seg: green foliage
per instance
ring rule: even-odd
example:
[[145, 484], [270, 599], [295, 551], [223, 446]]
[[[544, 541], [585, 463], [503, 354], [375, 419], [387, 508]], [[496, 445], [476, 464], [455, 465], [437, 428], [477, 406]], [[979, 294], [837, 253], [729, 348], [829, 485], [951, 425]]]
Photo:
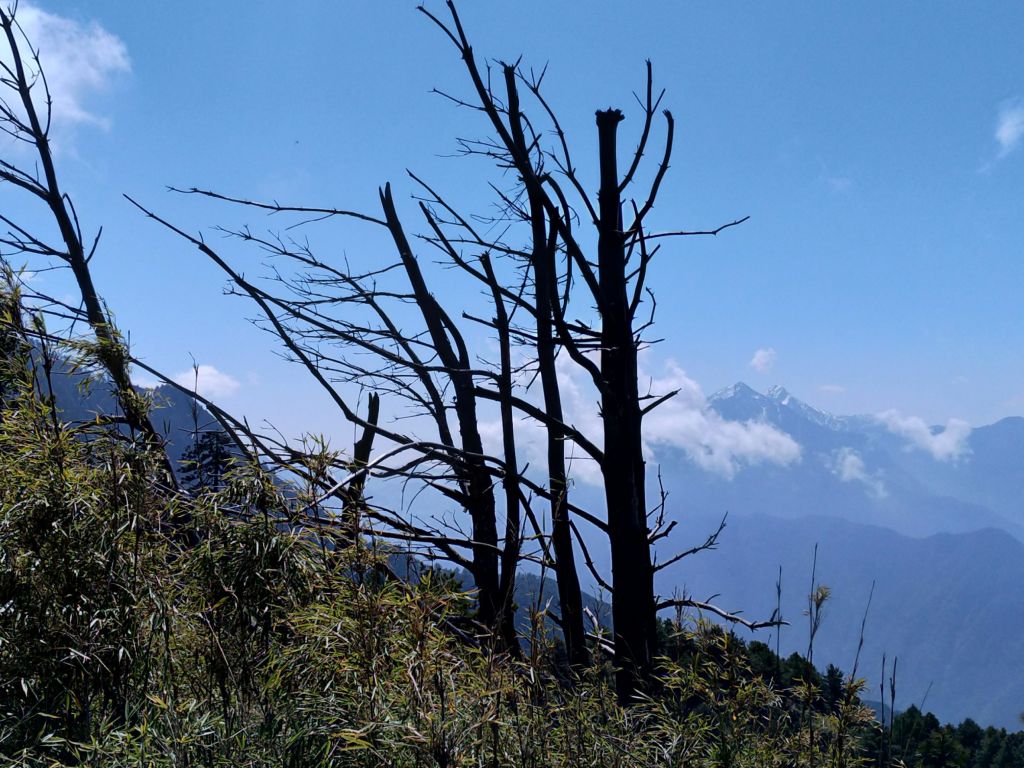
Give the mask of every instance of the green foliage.
[[[606, 660], [576, 675], [565, 670], [552, 638], [540, 630], [535, 648], [519, 662], [494, 653], [474, 637], [467, 596], [447, 571], [424, 571], [414, 584], [389, 578], [385, 560], [368, 545], [304, 527], [293, 516], [293, 504], [265, 472], [239, 463], [199, 492], [173, 492], [161, 484], [160, 463], [124, 435], [92, 426], [88, 440], [56, 417], [15, 344], [5, 354], [4, 400], [0, 423], [0, 755], [15, 765], [511, 766], [784, 765], [815, 755], [824, 762], [834, 745], [806, 743], [791, 699], [753, 671], [744, 643], [708, 626], [663, 625], [677, 652], [663, 662], [658, 693], [625, 709], [617, 704]], [[852, 749], [837, 764], [856, 763]]]
[[930, 713], [922, 713], [915, 705], [893, 717], [892, 732], [886, 734], [885, 752], [891, 754], [892, 760], [911, 768], [929, 768], [933, 766], [959, 766], [963, 768], [1005, 768], [1024, 765], [1024, 732], [1009, 733], [1005, 730], [992, 727], [983, 728], [968, 717], [959, 726], [943, 725]]
[[152, 633], [138, 604], [159, 599], [165, 547], [165, 537], [155, 534], [161, 516], [175, 501], [160, 493], [151, 479], [153, 464], [149, 456], [118, 440], [86, 441], [55, 418], [51, 404], [36, 394], [34, 375], [25, 352], [5, 359], [4, 372], [6, 395], [0, 428], [0, 680], [0, 741], [23, 745], [55, 731], [74, 739], [87, 736], [96, 726], [97, 719], [123, 720]]
[[[1007, 766], [1024, 764], [1024, 736], [965, 722], [954, 728], [912, 707], [894, 718], [892, 733], [880, 728], [860, 700], [863, 685], [832, 665], [822, 673], [798, 653], [781, 660], [764, 642], [746, 642], [712, 624], [660, 621], [661, 659], [656, 690], [627, 708], [617, 704], [608, 660], [596, 650], [593, 668], [571, 672], [544, 620], [535, 620], [529, 651], [518, 661], [491, 652], [472, 622], [473, 601], [449, 570], [416, 568], [416, 578], [396, 580], [385, 551], [294, 513], [312, 492], [283, 487], [262, 469], [229, 459], [221, 438], [197, 442], [193, 488], [168, 490], [158, 457], [115, 427], [64, 424], [46, 393], [46, 365], [33, 362], [15, 300], [5, 303], [0, 378], [0, 760], [12, 765], [209, 766], [780, 766], [803, 765]], [[320, 471], [314, 454], [308, 471]]]

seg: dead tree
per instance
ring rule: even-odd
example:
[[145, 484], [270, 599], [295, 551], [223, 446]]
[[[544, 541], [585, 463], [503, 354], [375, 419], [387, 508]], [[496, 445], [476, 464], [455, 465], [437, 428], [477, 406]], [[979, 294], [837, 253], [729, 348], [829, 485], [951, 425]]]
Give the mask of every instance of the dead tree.
[[[537, 295], [545, 296], [558, 345], [590, 378], [599, 395], [604, 449], [591, 452], [603, 472], [607, 516], [605, 530], [610, 545], [612, 574], [610, 585], [594, 572], [594, 576], [611, 589], [617, 688], [620, 700], [627, 702], [650, 681], [657, 648], [656, 613], [668, 604], [655, 594], [653, 544], [668, 531], [651, 521], [646, 499], [646, 476], [642, 432], [643, 417], [674, 394], [642, 395], [639, 386], [638, 353], [645, 343], [642, 336], [653, 320], [654, 298], [646, 285], [647, 269], [657, 248], [648, 250], [649, 240], [672, 235], [716, 234], [739, 220], [707, 232], [650, 233], [646, 223], [669, 167], [674, 137], [674, 119], [664, 110], [666, 133], [662, 157], [643, 199], [631, 202], [632, 214], [624, 225], [623, 196], [639, 170], [662, 95], [654, 99], [651, 68], [648, 62], [644, 119], [638, 144], [624, 175], [618, 169], [617, 129], [624, 115], [616, 109], [597, 111], [599, 190], [595, 206], [578, 178], [564, 131], [541, 91], [542, 76], [526, 77], [516, 65], [502, 65], [504, 90], [499, 96], [491, 86], [490, 69], [481, 71], [453, 1], [446, 0], [449, 19], [445, 21], [421, 6], [420, 10], [442, 30], [459, 52], [473, 88], [473, 98], [447, 97], [486, 114], [492, 132], [490, 140], [463, 144], [468, 153], [491, 156], [501, 167], [515, 169], [528, 204], [520, 215], [533, 229], [531, 256]], [[553, 150], [545, 149], [540, 123], [526, 119], [521, 108], [520, 84], [533, 96], [557, 141]], [[599, 328], [570, 318], [574, 278], [583, 283], [577, 293], [597, 309]], [[556, 396], [545, 387], [546, 423], [552, 437], [564, 438], [564, 425]], [[542, 322], [534, 339], [542, 373], [550, 369], [549, 330]], [[538, 253], [553, 254], [556, 242], [564, 258], [560, 277], [551, 275], [551, 258], [538, 258]], [[597, 248], [574, 226], [577, 214], [593, 226]], [[558, 455], [549, 457], [549, 484], [558, 488]], [[637, 318], [645, 297], [651, 306], [647, 319]], [[505, 197], [510, 209], [517, 209], [515, 194]], [[564, 542], [556, 556], [572, 557]], [[494, 247], [478, 240], [478, 247]]]
[[[518, 654], [514, 615], [515, 574], [521, 557], [522, 508], [525, 502], [515, 467], [515, 443], [509, 410], [502, 412], [505, 455], [496, 458], [486, 453], [480, 431], [478, 380], [483, 375], [507, 390], [511, 380], [507, 335], [503, 337], [503, 369], [495, 373], [474, 368], [472, 355], [458, 321], [435, 299], [397, 211], [389, 184], [380, 190], [381, 218], [344, 211], [321, 211], [322, 215], [350, 216], [385, 228], [398, 259], [389, 265], [362, 273], [320, 259], [304, 244], [242, 230], [230, 234], [261, 249], [283, 263], [270, 286], [250, 281], [200, 238], [188, 234], [147, 210], [149, 216], [190, 241], [226, 273], [235, 291], [254, 301], [262, 312], [264, 323], [327, 391], [346, 419], [375, 435], [399, 446], [409, 446], [414, 457], [402, 456], [403, 465], [377, 467], [376, 472], [396, 476], [434, 490], [466, 511], [470, 524], [467, 532], [456, 522], [414, 526], [400, 515], [374, 510], [374, 519], [390, 528], [377, 533], [441, 547], [442, 556], [469, 571], [477, 588], [478, 621], [490, 630], [503, 650]], [[357, 384], [406, 403], [419, 420], [414, 428], [385, 428], [374, 418], [363, 419], [351, 405], [338, 384]], [[419, 328], [405, 332], [396, 318], [402, 305], [414, 307]], [[499, 536], [495, 482], [501, 477], [505, 499], [505, 531]], [[495, 296], [497, 318], [508, 317], [500, 291]], [[433, 433], [425, 442], [418, 433], [426, 428]], [[299, 272], [286, 272], [285, 262]]]
[[[280, 215], [295, 214], [303, 219], [348, 218], [383, 227], [398, 256], [389, 266], [363, 271], [318, 257], [305, 241], [238, 230], [229, 233], [271, 255], [273, 269], [269, 283], [251, 281], [202, 239], [142, 210], [186, 239], [224, 270], [236, 291], [256, 303], [266, 325], [332, 398], [346, 419], [392, 443], [397, 454], [416, 456], [403, 465], [374, 464], [379, 472], [435, 490], [467, 512], [470, 531], [451, 520], [419, 525], [404, 509], [391, 515], [373, 512], [383, 534], [418, 542], [470, 570], [480, 592], [480, 617], [509, 650], [516, 646], [511, 607], [516, 568], [522, 559], [535, 559], [555, 569], [561, 607], [560, 623], [572, 664], [587, 663], [577, 547], [592, 577], [611, 594], [617, 693], [627, 703], [647, 687], [655, 670], [657, 611], [670, 606], [691, 606], [751, 627], [764, 626], [689, 598], [659, 599], [655, 589], [655, 573], [680, 558], [715, 546], [717, 531], [704, 544], [656, 563], [653, 548], [676, 524], [666, 521], [665, 499], [649, 508], [642, 432], [644, 416], [675, 394], [642, 392], [638, 360], [656, 306], [646, 278], [660, 238], [716, 234], [742, 220], [704, 231], [650, 231], [647, 221], [669, 167], [674, 139], [673, 116], [665, 110], [665, 142], [648, 187], [637, 199], [626, 197], [638, 176], [662, 98], [655, 95], [649, 62], [640, 136], [624, 174], [618, 167], [617, 131], [624, 114], [611, 108], [597, 113], [599, 191], [593, 201], [578, 177], [566, 135], [541, 90], [543, 75], [526, 74], [515, 64], [501, 64], [500, 89], [492, 86], [490, 67], [479, 66], [452, 0], [447, 0], [447, 21], [421, 8], [457, 48], [471, 83], [472, 97], [444, 96], [485, 116], [489, 137], [460, 143], [466, 153], [491, 158], [501, 173], [514, 172], [511, 190], [495, 185], [499, 237], [479, 231], [476, 216], [461, 212], [427, 183], [413, 175], [426, 228], [419, 238], [436, 249], [444, 263], [473, 278], [489, 301], [490, 317], [449, 312], [433, 293], [387, 184], [380, 193], [382, 216], [337, 209], [263, 203], [204, 190], [179, 190]], [[371, 425], [349, 406], [341, 387], [361, 383], [410, 406], [433, 433], [424, 440], [413, 427]], [[599, 399], [602, 435], [584, 435], [563, 407], [558, 365], [560, 359], [588, 377]], [[601, 469], [606, 514], [582, 509], [570, 501], [569, 449], [582, 453]], [[539, 483], [516, 456], [515, 421], [531, 419], [545, 431], [547, 460]], [[578, 528], [592, 525], [610, 544], [612, 578], [598, 572]], [[479, 430], [486, 402], [497, 406], [503, 444], [488, 455]], [[486, 326], [498, 343], [497, 361], [471, 350], [463, 322]], [[550, 504], [550, 531], [539, 524], [526, 496], [532, 493]], [[500, 531], [495, 487], [501, 481], [506, 526]], [[412, 306], [418, 327], [407, 331], [401, 320]], [[521, 96], [526, 95], [540, 117], [527, 118]], [[522, 532], [528, 524], [534, 548], [526, 552]]]
[[646, 480], [642, 441], [642, 414], [639, 391], [637, 354], [640, 341], [634, 334], [634, 312], [628, 299], [626, 236], [623, 230], [617, 159], [616, 131], [623, 116], [617, 109], [597, 112], [600, 174], [598, 238], [598, 306], [601, 316], [601, 412], [604, 430], [605, 489], [609, 527], [614, 590], [625, 599], [613, 600], [613, 619], [616, 636], [616, 657], [624, 683], [619, 684], [620, 693], [631, 690], [649, 677], [657, 647], [653, 564], [647, 523]]
[[163, 441], [148, 418], [146, 404], [132, 386], [127, 350], [93, 281], [89, 265], [98, 248], [102, 227], [87, 246], [74, 204], [59, 184], [50, 138], [52, 102], [39, 56], [20, 28], [13, 8], [0, 7], [0, 24], [10, 56], [9, 62], [0, 58], [0, 130], [30, 148], [35, 157], [35, 165], [22, 165], [0, 158], [0, 180], [34, 198], [44, 206], [59, 233], [60, 245], [52, 244], [13, 221], [7, 213], [0, 211], [0, 221], [8, 229], [0, 238], [0, 244], [10, 249], [6, 256], [17, 255], [61, 263], [71, 270], [82, 302], [78, 306], [62, 305], [61, 309], [70, 320], [87, 322], [96, 340], [96, 357], [110, 381], [128, 427], [163, 455], [166, 480], [173, 485], [175, 481], [173, 470], [163, 451]]
[[[501, 404], [503, 431], [510, 432], [514, 410], [540, 422], [545, 432], [547, 477], [542, 495], [547, 497], [550, 509], [550, 563], [555, 573], [561, 614], [554, 617], [562, 630], [569, 662], [575, 666], [585, 666], [589, 659], [584, 622], [581, 587], [573, 546], [566, 453], [567, 444], [576, 443], [594, 460], [600, 461], [600, 450], [565, 420], [556, 368], [557, 349], [555, 319], [559, 285], [557, 263], [559, 253], [557, 231], [548, 229], [546, 216], [538, 198], [529, 194], [526, 207], [506, 206], [509, 222], [520, 218], [529, 222], [527, 245], [520, 250], [512, 243], [485, 240], [466, 216], [460, 215], [440, 194], [416, 176], [412, 177], [427, 195], [422, 208], [432, 232], [423, 238], [437, 246], [450, 262], [480, 281], [493, 296], [496, 307], [506, 301], [533, 320], [530, 326], [514, 326], [504, 311], [490, 325], [498, 335], [502, 351], [500, 387], [478, 386], [479, 396]], [[541, 380], [542, 404], [536, 405], [514, 389], [507, 376], [513, 337], [520, 349], [527, 348], [523, 371], [533, 373]], [[518, 260], [526, 290], [502, 298], [502, 284], [491, 264], [491, 252]], [[481, 248], [483, 269], [477, 269], [457, 246]], [[527, 152], [522, 126], [513, 124], [512, 133], [518, 147]], [[599, 527], [601, 522], [588, 515]]]

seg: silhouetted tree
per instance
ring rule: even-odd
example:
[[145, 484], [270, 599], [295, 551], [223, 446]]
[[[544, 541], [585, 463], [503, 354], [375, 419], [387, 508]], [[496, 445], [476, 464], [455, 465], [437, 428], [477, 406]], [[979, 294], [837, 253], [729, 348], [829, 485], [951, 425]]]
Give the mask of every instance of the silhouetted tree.
[[[654, 301], [645, 281], [657, 246], [649, 247], [650, 240], [666, 237], [716, 233], [738, 221], [710, 231], [649, 232], [646, 224], [669, 166], [674, 137], [674, 119], [664, 110], [666, 131], [663, 151], [650, 185], [637, 201], [624, 197], [637, 177], [663, 94], [655, 96], [649, 63], [640, 138], [624, 173], [619, 172], [617, 131], [624, 114], [614, 109], [597, 111], [599, 192], [592, 202], [578, 176], [563, 129], [541, 90], [543, 73], [536, 77], [511, 64], [501, 64], [501, 91], [492, 87], [489, 72], [481, 71], [453, 2], [448, 0], [449, 22], [420, 7], [456, 46], [474, 89], [473, 107], [485, 114], [492, 130], [491, 139], [462, 143], [468, 153], [485, 155], [518, 174], [519, 187], [502, 197], [509, 220], [527, 221], [532, 232], [528, 247], [520, 250], [479, 237], [463, 216], [454, 215], [448, 221], [460, 235], [446, 238], [435, 225], [433, 229], [450, 254], [454, 244], [467, 244], [521, 258], [534, 277], [537, 332], [531, 341], [541, 377], [546, 374], [544, 425], [551, 441], [573, 441], [598, 464], [604, 480], [606, 515], [602, 529], [611, 548], [612, 580], [593, 575], [611, 594], [619, 698], [627, 701], [651, 676], [657, 648], [656, 614], [661, 608], [696, 604], [687, 598], [658, 600], [653, 582], [656, 571], [692, 552], [681, 553], [656, 566], [652, 556], [653, 545], [671, 526], [662, 527], [664, 504], [649, 508], [646, 498], [647, 479], [642, 437], [643, 417], [675, 393], [641, 394], [637, 357], [644, 344], [643, 334], [653, 320]], [[589, 377], [599, 397], [603, 448], [567, 429], [553, 391], [557, 383], [548, 349], [550, 339]], [[557, 560], [573, 563], [567, 510], [552, 508], [552, 542]], [[549, 489], [556, 490], [562, 486], [558, 452], [549, 446]], [[530, 119], [523, 113], [521, 87], [528, 93], [543, 117]], [[597, 326], [574, 318], [586, 315], [577, 308], [581, 301], [598, 311]], [[558, 141], [551, 148], [544, 146], [543, 121]], [[435, 203], [451, 214], [453, 209], [428, 188]], [[564, 588], [571, 593], [574, 587], [567, 579]], [[638, 316], [647, 303], [647, 317]]]
[[[652, 549], [676, 524], [666, 521], [665, 498], [649, 506], [642, 432], [644, 417], [675, 394], [641, 392], [637, 359], [655, 311], [647, 276], [660, 238], [716, 234], [739, 220], [711, 230], [651, 232], [647, 221], [669, 167], [674, 138], [674, 118], [665, 110], [665, 144], [648, 186], [636, 200], [627, 196], [637, 178], [661, 103], [648, 63], [640, 138], [622, 173], [616, 135], [624, 114], [615, 109], [597, 112], [599, 193], [593, 201], [579, 180], [564, 131], [541, 89], [542, 79], [513, 64], [497, 64], [502, 77], [494, 79], [477, 62], [454, 3], [449, 1], [447, 20], [421, 8], [455, 46], [465, 66], [473, 96], [450, 99], [483, 115], [490, 134], [483, 140], [459, 140], [465, 153], [490, 159], [512, 188], [493, 184], [497, 212], [489, 218], [460, 211], [428, 183], [413, 175], [426, 232], [411, 241], [388, 184], [380, 190], [380, 213], [264, 203], [199, 189], [180, 190], [277, 214], [353, 219], [385, 229], [397, 256], [391, 264], [360, 268], [318, 256], [307, 241], [238, 229], [230, 233], [270, 254], [277, 265], [269, 282], [248, 278], [207, 242], [140, 206], [145, 213], [194, 245], [226, 273], [235, 291], [256, 303], [264, 324], [327, 392], [346, 418], [391, 444], [383, 453], [395, 460], [368, 464], [375, 473], [414, 481], [441, 493], [468, 514], [469, 531], [450, 520], [417, 521], [405, 510], [368, 509], [376, 534], [425, 545], [427, 555], [443, 557], [469, 570], [479, 591], [479, 616], [509, 650], [516, 650], [512, 605], [516, 569], [523, 558], [539, 561], [556, 573], [567, 654], [573, 665], [587, 662], [588, 653], [575, 548], [579, 546], [591, 575], [611, 595], [619, 699], [629, 701], [650, 682], [658, 649], [657, 612], [668, 607], [696, 607], [749, 626], [763, 626], [686, 597], [660, 599], [655, 591], [655, 572], [688, 555], [714, 546], [721, 528], [700, 545], [655, 563]], [[442, 304], [422, 266], [424, 244], [480, 286], [489, 305], [486, 317]], [[598, 396], [602, 434], [585, 435], [564, 411], [559, 364], [586, 375]], [[409, 405], [420, 420], [407, 427], [371, 425], [350, 404], [340, 384], [365, 386]], [[597, 466], [604, 480], [605, 514], [582, 509], [571, 501], [567, 451], [577, 451]], [[541, 483], [522, 470], [516, 447], [517, 421], [528, 418], [545, 432], [547, 462]], [[585, 523], [597, 529], [611, 549], [611, 578], [598, 571], [577, 526]], [[467, 323], [488, 328], [497, 344], [496, 358], [486, 350], [473, 351]], [[497, 407], [501, 447], [485, 446], [481, 426]], [[550, 507], [550, 529], [540, 523], [527, 494], [543, 497]], [[499, 526], [496, 490], [500, 480], [504, 526]], [[524, 96], [538, 113], [527, 118]]]
[[[98, 230], [91, 243], [87, 245], [73, 201], [62, 188], [58, 178], [50, 136], [52, 101], [38, 53], [26, 38], [16, 18], [17, 4], [0, 6], [0, 25], [8, 56], [0, 56], [0, 130], [20, 144], [27, 146], [34, 157], [20, 164], [0, 157], [0, 181], [34, 199], [45, 208], [58, 232], [59, 243], [53, 243], [43, 235], [31, 232], [0, 209], [0, 221], [7, 229], [0, 242], [11, 253], [39, 260], [55, 260], [70, 269], [78, 289], [80, 302], [70, 302], [33, 292], [24, 299], [46, 303], [51, 315], [74, 321], [86, 321], [96, 340], [95, 357], [112, 385], [123, 414], [123, 421], [154, 449], [162, 452], [163, 442], [148, 417], [146, 402], [132, 386], [127, 349], [93, 281], [90, 262], [98, 247], [102, 229]], [[164, 467], [167, 482], [174, 485], [174, 472], [165, 454]]]
[[182, 485], [186, 490], [195, 491], [202, 489], [218, 489], [222, 487], [233, 459], [238, 458], [231, 439], [223, 430], [210, 430], [201, 433], [190, 447], [182, 454]]

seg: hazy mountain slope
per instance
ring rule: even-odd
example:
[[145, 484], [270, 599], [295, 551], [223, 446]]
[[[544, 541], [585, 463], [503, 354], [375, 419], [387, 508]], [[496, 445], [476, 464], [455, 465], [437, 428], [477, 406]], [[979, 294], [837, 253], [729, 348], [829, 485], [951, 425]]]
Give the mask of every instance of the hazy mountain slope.
[[[220, 428], [215, 419], [201, 406], [193, 407], [193, 403], [182, 393], [170, 386], [161, 386], [149, 391], [153, 401], [150, 417], [155, 428], [165, 439], [169, 456], [177, 464], [181, 459], [183, 452], [194, 442], [196, 431], [216, 430]], [[83, 373], [73, 371], [68, 363], [58, 359], [55, 363], [51, 382], [55, 400], [64, 420], [72, 422], [90, 421], [100, 414], [116, 414], [120, 412], [110, 386], [102, 378], [93, 378]]]
[[717, 552], [705, 554], [664, 575], [660, 588], [686, 587], [696, 598], [720, 593], [717, 603], [767, 617], [775, 607], [775, 583], [780, 563], [783, 567], [784, 613], [795, 625], [782, 633], [783, 649], [807, 651], [806, 606], [814, 544], [819, 544], [819, 580], [835, 591], [817, 644], [816, 661], [836, 663], [848, 671], [856, 653], [860, 622], [872, 581], [877, 582], [860, 670], [872, 680], [872, 695], [877, 696], [882, 654], [899, 657], [896, 698], [901, 706], [919, 703], [932, 683], [926, 706], [951, 721], [970, 716], [981, 722], [1020, 728], [1018, 713], [1024, 710], [1024, 672], [1018, 663], [1024, 652], [1024, 464], [1024, 419], [1012, 418], [966, 432], [957, 452], [928, 451], [926, 439], [895, 433], [882, 418], [835, 416], [813, 408], [777, 386], [763, 394], [739, 383], [709, 397], [709, 407], [726, 419], [766, 422], [789, 435], [801, 445], [801, 460], [786, 466], [766, 464], [742, 467], [731, 479], [700, 468], [681, 451], [660, 451], [661, 470], [672, 492], [672, 510], [693, 540], [713, 527], [724, 511], [730, 512], [730, 525]]
[[1024, 417], [1009, 417], [992, 424], [974, 429], [967, 440], [968, 452], [963, 458], [951, 464], [936, 463], [921, 453], [904, 451], [897, 457], [905, 468], [930, 486], [948, 495], [972, 499], [998, 513], [1018, 525], [1024, 524]]
[[[733, 518], [718, 551], [700, 555], [667, 573], [660, 584], [678, 586], [699, 599], [717, 593], [716, 602], [727, 608], [742, 608], [750, 617], [767, 617], [776, 606], [775, 584], [780, 564], [783, 569], [783, 616], [793, 624], [781, 634], [783, 650], [807, 651], [806, 597], [809, 592], [814, 545], [818, 545], [818, 581], [834, 589], [816, 645], [815, 659], [819, 666], [831, 661], [849, 672], [855, 658], [861, 620], [873, 580], [875, 585], [860, 672], [871, 680], [871, 695], [877, 692], [883, 652], [890, 661], [898, 655], [897, 706], [919, 705], [931, 683], [926, 706], [942, 718], [956, 721], [969, 716], [982, 723], [1019, 729], [1018, 713], [1024, 710], [1024, 634], [1020, 630], [1024, 609], [1024, 544], [997, 530], [913, 538], [892, 531], [833, 518], [782, 519], [753, 515]], [[715, 522], [713, 517], [694, 515], [685, 522], [688, 531], [704, 531]]]
[[1001, 528], [1019, 536], [1024, 535], [1019, 525], [985, 506], [953, 497], [934, 494], [917, 481], [883, 459], [875, 459], [871, 464], [884, 486], [884, 496], [862, 482], [843, 481], [832, 468], [833, 457], [829, 454], [806, 452], [800, 465], [792, 467], [761, 466], [746, 468], [730, 480], [696, 467], [679, 454], [663, 456], [662, 471], [672, 492], [673, 509], [684, 515], [691, 512], [729, 512], [735, 515], [761, 514], [789, 517], [822, 515], [890, 528], [905, 534], [918, 536], [941, 532], [964, 532], [987, 527]]

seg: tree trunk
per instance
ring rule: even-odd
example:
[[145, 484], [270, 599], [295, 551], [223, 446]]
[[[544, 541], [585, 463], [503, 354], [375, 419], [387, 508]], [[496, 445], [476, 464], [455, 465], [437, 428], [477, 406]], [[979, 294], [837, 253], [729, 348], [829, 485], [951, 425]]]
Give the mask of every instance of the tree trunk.
[[[388, 228], [394, 241], [434, 349], [452, 386], [454, 411], [458, 425], [461, 445], [464, 455], [453, 461], [452, 467], [459, 478], [464, 497], [463, 502], [472, 522], [472, 573], [478, 592], [478, 620], [491, 630], [497, 630], [503, 622], [510, 621], [501, 614], [512, 611], [512, 605], [502, 603], [499, 581], [499, 555], [495, 500], [492, 479], [484, 459], [484, 452], [479, 427], [475, 387], [468, 350], [454, 323], [429, 290], [398, 216], [389, 184], [379, 193]], [[495, 631], [495, 637], [500, 640], [502, 633]]]
[[[547, 219], [541, 183], [531, 162], [529, 146], [524, 135], [515, 68], [507, 64], [503, 70], [506, 87], [511, 145], [509, 149], [528, 194], [532, 242], [531, 261], [534, 277], [534, 308], [536, 315], [536, 353], [546, 412], [557, 425], [564, 419], [556, 368], [556, 348], [553, 330], [558, 288], [555, 258], [557, 251], [557, 228], [553, 225], [550, 240], [546, 228]], [[556, 576], [561, 616], [561, 627], [570, 665], [582, 667], [589, 663], [583, 617], [581, 590], [575, 559], [568, 507], [568, 487], [565, 454], [566, 434], [550, 424], [546, 427], [548, 480], [552, 526], [551, 543], [556, 564]]]
[[616, 151], [616, 129], [623, 116], [619, 110], [597, 111], [600, 171], [598, 265], [600, 292], [598, 305], [601, 315], [601, 371], [605, 386], [602, 398], [602, 416], [604, 431], [604, 478], [610, 536], [613, 588], [612, 613], [615, 644], [616, 686], [619, 699], [625, 704], [643, 689], [651, 676], [656, 648], [656, 613], [645, 496], [645, 463], [643, 457], [641, 431], [642, 416], [638, 391], [637, 350], [627, 292], [625, 236], [622, 231], [620, 195]]
[[[551, 541], [556, 561], [556, 577], [559, 596], [563, 636], [569, 661], [572, 666], [585, 666], [589, 663], [584, 626], [580, 584], [575, 559], [568, 507], [568, 489], [565, 453], [566, 435], [549, 425], [546, 429], [548, 478], [552, 527]], [[535, 298], [537, 334], [536, 349], [546, 413], [557, 423], [562, 423], [564, 418], [557, 375], [552, 316], [554, 299], [557, 288], [555, 284], [555, 249], [544, 247], [542, 224], [538, 242], [538, 232], [534, 233], [534, 250]], [[539, 204], [533, 210], [544, 219]]]

